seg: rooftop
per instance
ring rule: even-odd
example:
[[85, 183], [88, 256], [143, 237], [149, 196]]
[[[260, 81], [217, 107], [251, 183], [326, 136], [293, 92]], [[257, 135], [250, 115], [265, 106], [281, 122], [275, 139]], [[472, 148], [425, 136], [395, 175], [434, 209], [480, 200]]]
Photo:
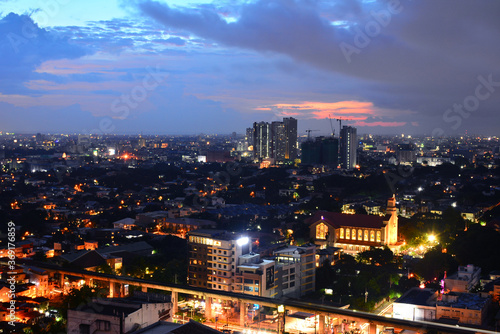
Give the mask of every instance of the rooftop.
[[431, 289], [412, 288], [401, 297], [396, 300], [395, 303], [408, 304], [425, 306], [429, 306], [428, 302], [430, 298], [434, 295], [435, 291]]
[[310, 225], [315, 223], [321, 220], [329, 224], [335, 228], [339, 228], [344, 226], [351, 227], [359, 227], [379, 229], [384, 226], [384, 221], [388, 218], [374, 215], [352, 214], [345, 214], [334, 212], [318, 211], [310, 218], [306, 220], [306, 223]]

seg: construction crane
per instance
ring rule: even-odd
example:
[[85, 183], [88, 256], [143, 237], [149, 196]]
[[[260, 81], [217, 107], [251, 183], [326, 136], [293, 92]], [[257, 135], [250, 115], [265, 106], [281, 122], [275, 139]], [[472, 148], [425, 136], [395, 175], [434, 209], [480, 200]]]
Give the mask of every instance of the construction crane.
[[334, 137], [334, 129], [331, 117], [331, 115], [328, 116], [330, 122], [332, 133], [332, 137]]
[[342, 120], [347, 121], [351, 121], [351, 119], [342, 119], [342, 117], [340, 117], [336, 119], [339, 123], [339, 137], [341, 132], [342, 126]]
[[310, 138], [310, 133], [314, 131], [320, 131], [318, 130], [314, 130], [308, 129], [306, 130], [307, 134], [307, 140], [311, 139]]

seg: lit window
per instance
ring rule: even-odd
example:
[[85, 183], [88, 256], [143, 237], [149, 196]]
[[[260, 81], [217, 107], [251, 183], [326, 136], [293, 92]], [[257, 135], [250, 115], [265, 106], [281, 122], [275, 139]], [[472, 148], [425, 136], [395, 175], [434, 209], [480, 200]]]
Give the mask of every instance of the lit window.
[[326, 239], [326, 235], [328, 232], [328, 228], [325, 223], [321, 223], [316, 226], [316, 239], [320, 239], [324, 240]]
[[346, 229], [346, 239], [350, 239], [350, 229]]
[[364, 241], [368, 241], [368, 230], [365, 230], [364, 233]]
[[373, 242], [375, 241], [375, 231], [370, 231], [370, 241]]
[[340, 228], [340, 237], [338, 238], [343, 239], [344, 239], [344, 228]]
[[377, 231], [377, 242], [381, 242], [381, 232], [379, 231]]
[[358, 231], [358, 240], [361, 240], [359, 241], [363, 240], [363, 232], [360, 228]]
[[353, 229], [352, 232], [352, 240], [356, 240], [356, 229]]

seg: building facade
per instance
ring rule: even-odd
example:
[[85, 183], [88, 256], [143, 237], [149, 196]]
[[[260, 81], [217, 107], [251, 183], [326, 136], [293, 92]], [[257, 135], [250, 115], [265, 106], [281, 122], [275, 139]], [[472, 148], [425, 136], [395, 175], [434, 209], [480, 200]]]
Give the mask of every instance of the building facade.
[[357, 129], [353, 127], [348, 126], [344, 126], [341, 130], [340, 137], [340, 148], [341, 168], [350, 170], [354, 168], [357, 164]]
[[[255, 122], [253, 125], [252, 135], [251, 135], [254, 154], [254, 159], [258, 160], [267, 159], [273, 159], [277, 161], [295, 160], [297, 157], [297, 119], [291, 118], [284, 118], [282, 122], [276, 121], [271, 123], [265, 122]], [[250, 137], [248, 133], [246, 137]]]
[[374, 215], [346, 214], [331, 212], [318, 212], [306, 221], [310, 227], [310, 236], [314, 243], [321, 248], [332, 247], [342, 248], [345, 253], [350, 254], [354, 254], [370, 249], [370, 247], [382, 247], [387, 246], [392, 249], [398, 248], [398, 220], [396, 204], [396, 199], [393, 197], [388, 200], [386, 212], [386, 216]]
[[316, 268], [315, 264], [316, 246], [312, 244], [304, 246], [291, 246], [275, 251], [270, 259], [262, 259], [259, 254], [253, 253], [249, 238], [243, 235], [219, 230], [197, 230], [189, 233], [188, 240], [189, 259], [188, 274], [188, 285], [216, 290], [241, 293], [272, 298], [276, 298], [286, 295], [299, 297], [315, 290], [315, 276]]
[[315, 263], [316, 251], [316, 245], [311, 244], [300, 246], [290, 246], [277, 250], [273, 252], [276, 263], [276, 284], [277, 286], [276, 297], [286, 296], [298, 298], [304, 295], [315, 291], [315, 281], [316, 267]]

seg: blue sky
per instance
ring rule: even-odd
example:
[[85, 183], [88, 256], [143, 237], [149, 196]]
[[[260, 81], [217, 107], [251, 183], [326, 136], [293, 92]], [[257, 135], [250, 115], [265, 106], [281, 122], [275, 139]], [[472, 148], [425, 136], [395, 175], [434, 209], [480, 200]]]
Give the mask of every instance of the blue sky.
[[329, 117], [346, 119], [344, 123], [358, 127], [358, 133], [448, 135], [465, 134], [499, 135], [500, 113], [500, 20], [500, 2], [493, 0], [383, 0], [373, 1], [269, 0], [239, 1], [100, 1], [94, 0], [0, 1], [0, 131], [17, 132], [188, 134], [242, 132], [255, 121], [274, 121], [291, 115], [299, 120], [299, 133], [309, 129], [320, 130], [314, 134], [331, 134]]

